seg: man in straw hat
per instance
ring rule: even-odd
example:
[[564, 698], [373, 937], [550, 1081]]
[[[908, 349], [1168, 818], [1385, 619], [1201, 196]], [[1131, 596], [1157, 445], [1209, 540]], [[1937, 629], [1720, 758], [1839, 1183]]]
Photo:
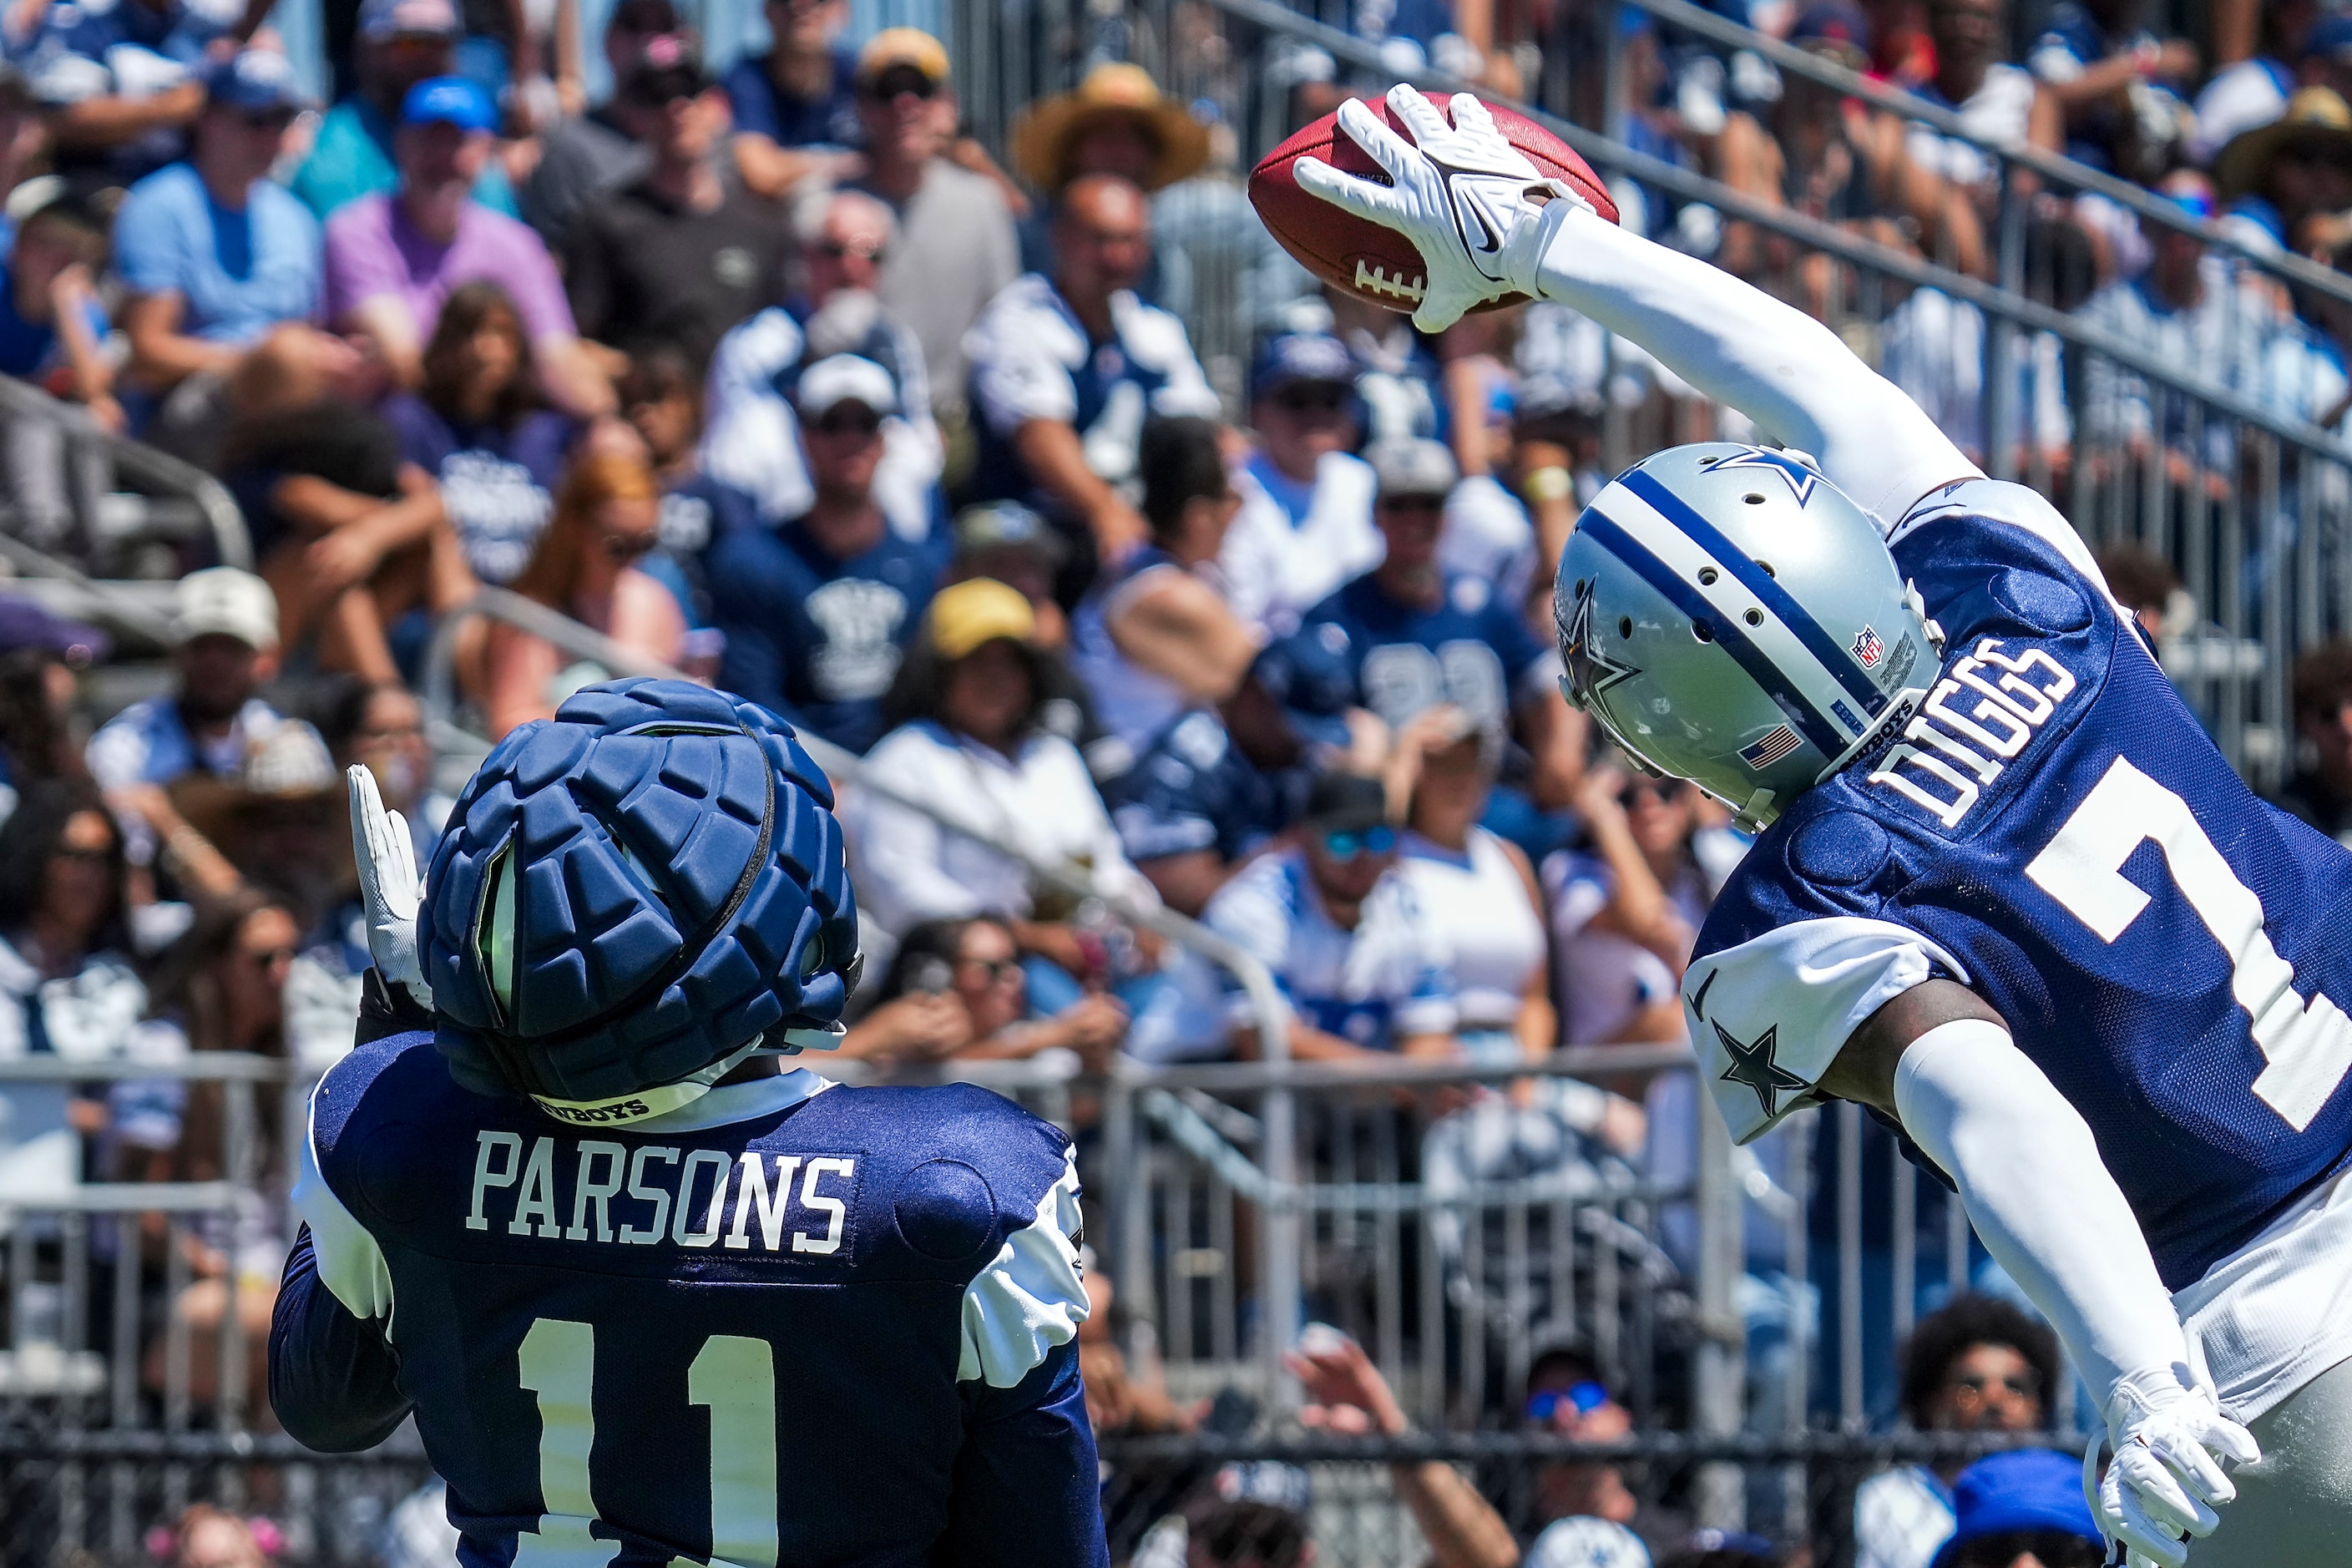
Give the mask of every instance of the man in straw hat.
[[2301, 229], [2310, 218], [2352, 207], [2352, 109], [2336, 90], [2326, 87], [2306, 87], [2294, 93], [2280, 119], [2233, 136], [2214, 158], [2214, 182], [2227, 214], [2222, 226], [2235, 237], [2273, 249], [2303, 248]]

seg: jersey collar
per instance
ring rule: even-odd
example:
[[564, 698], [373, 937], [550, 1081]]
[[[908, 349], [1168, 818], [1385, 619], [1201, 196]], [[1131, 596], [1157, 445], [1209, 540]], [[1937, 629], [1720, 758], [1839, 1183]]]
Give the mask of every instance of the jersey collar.
[[747, 1082], [717, 1087], [678, 1110], [630, 1124], [626, 1130], [633, 1135], [697, 1131], [764, 1117], [782, 1111], [835, 1086], [807, 1068], [798, 1068], [783, 1073]]

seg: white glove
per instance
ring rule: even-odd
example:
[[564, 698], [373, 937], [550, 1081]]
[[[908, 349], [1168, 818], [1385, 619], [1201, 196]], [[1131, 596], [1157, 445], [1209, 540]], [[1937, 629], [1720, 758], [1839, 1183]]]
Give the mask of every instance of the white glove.
[[386, 810], [371, 771], [356, 763], [346, 770], [355, 855], [368, 931], [368, 944], [377, 970], [386, 984], [402, 984], [419, 1006], [431, 1009], [432, 994], [420, 967], [415, 924], [422, 896], [422, 880], [416, 867], [413, 837], [402, 814]]
[[2107, 1415], [2116, 1457], [2102, 1480], [2095, 1468], [2099, 1442], [2095, 1436], [2085, 1452], [2083, 1482], [2095, 1517], [2107, 1541], [2126, 1545], [2129, 1568], [2182, 1568], [2188, 1559], [2188, 1537], [2210, 1536], [2220, 1521], [2215, 1509], [2235, 1499], [2236, 1489], [2218, 1461], [2224, 1458], [2247, 1465], [2260, 1460], [2260, 1449], [2247, 1429], [2223, 1416], [2209, 1391], [2182, 1385], [2169, 1369], [2124, 1377], [2111, 1397]]
[[1498, 132], [1484, 104], [1466, 92], [1451, 96], [1452, 122], [1414, 88], [1400, 83], [1386, 95], [1390, 110], [1413, 138], [1406, 142], [1360, 100], [1348, 100], [1339, 110], [1339, 125], [1391, 175], [1391, 185], [1350, 175], [1317, 159], [1303, 158], [1294, 167], [1300, 188], [1408, 238], [1423, 259], [1425, 289], [1412, 321], [1424, 332], [1441, 331], [1475, 306], [1514, 293], [1535, 295], [1537, 268], [1552, 233], [1570, 210], [1591, 206], [1559, 181], [1548, 179]]

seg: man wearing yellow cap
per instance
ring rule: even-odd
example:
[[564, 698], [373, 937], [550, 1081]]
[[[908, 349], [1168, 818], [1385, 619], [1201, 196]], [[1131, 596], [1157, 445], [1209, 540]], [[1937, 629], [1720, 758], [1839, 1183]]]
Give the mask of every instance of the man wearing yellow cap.
[[966, 374], [961, 339], [990, 299], [1020, 271], [1013, 220], [996, 182], [959, 166], [945, 155], [955, 131], [956, 112], [946, 51], [937, 37], [903, 26], [877, 33], [858, 54], [855, 74], [857, 112], [864, 142], [866, 173], [855, 185], [891, 205], [899, 226], [878, 277], [877, 292], [890, 314], [915, 335], [929, 374], [934, 407], [944, 425], [961, 422]]

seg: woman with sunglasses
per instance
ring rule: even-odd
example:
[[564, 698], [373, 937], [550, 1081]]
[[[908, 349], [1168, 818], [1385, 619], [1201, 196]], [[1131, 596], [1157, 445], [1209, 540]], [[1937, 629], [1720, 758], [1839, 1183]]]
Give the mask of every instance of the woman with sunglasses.
[[[687, 628], [676, 595], [638, 564], [659, 542], [659, 489], [643, 457], [609, 450], [583, 458], [564, 481], [552, 521], [513, 584], [516, 592], [603, 633], [642, 659], [675, 667], [681, 656]], [[484, 700], [492, 734], [500, 737], [524, 721], [551, 718], [563, 697], [581, 686], [610, 678], [607, 671], [585, 662], [566, 665], [557, 647], [545, 639], [502, 623], [493, 627], [488, 642]]]
[[[94, 788], [83, 781], [50, 780], [26, 784], [16, 810], [0, 831], [0, 1059], [45, 1055], [88, 1059], [114, 1058], [130, 1052], [148, 994], [127, 957], [132, 944], [126, 925], [126, 868], [121, 834]], [[16, 1083], [7, 1088], [7, 1140], [21, 1148], [47, 1137], [61, 1146], [57, 1163], [79, 1178], [89, 1165], [101, 1172], [127, 1132], [135, 1142], [142, 1130], [114, 1125], [107, 1101], [67, 1084]]]

